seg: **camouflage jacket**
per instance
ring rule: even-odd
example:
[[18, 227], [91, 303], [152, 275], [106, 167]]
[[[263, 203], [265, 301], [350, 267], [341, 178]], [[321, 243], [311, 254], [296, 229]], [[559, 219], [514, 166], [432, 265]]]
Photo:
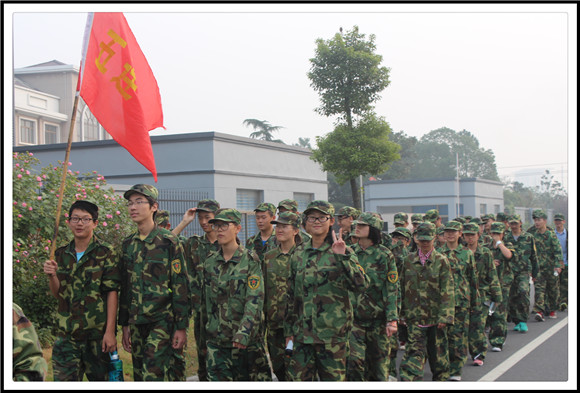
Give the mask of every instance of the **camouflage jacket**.
[[285, 337], [294, 336], [294, 341], [309, 344], [329, 343], [331, 340], [341, 342], [347, 341], [353, 324], [353, 308], [348, 294], [354, 291], [361, 292], [368, 286], [369, 278], [364, 272], [351, 248], [347, 247], [345, 255], [336, 254], [332, 251], [331, 244], [325, 242], [319, 249], [312, 248], [312, 239], [298, 246], [291, 258], [291, 267], [286, 318], [284, 322], [284, 329]]
[[391, 251], [395, 258], [397, 269], [400, 272], [402, 268], [404, 258], [408, 256], [409, 254], [408, 248], [404, 246], [403, 242], [402, 241], [398, 241], [395, 245], [390, 245], [392, 246], [388, 249]]
[[13, 381], [43, 381], [48, 371], [48, 366], [46, 361], [43, 357], [43, 353], [36, 332], [32, 323], [28, 320], [19, 306], [13, 303], [13, 327], [12, 331], [13, 341]]
[[480, 305], [479, 293], [478, 289], [479, 285], [477, 277], [477, 271], [473, 253], [466, 247], [460, 244], [453, 250], [449, 249], [447, 243], [437, 251], [447, 256], [450, 263], [454, 281], [455, 289], [455, 307], [467, 307], [473, 310], [477, 310]]
[[55, 253], [55, 260], [58, 264], [57, 275], [60, 284], [57, 299], [58, 305], [57, 310], [58, 334], [69, 336], [76, 340], [95, 339], [101, 339], [105, 331], [107, 316], [107, 293], [111, 291], [119, 291], [121, 283], [121, 276], [117, 256], [109, 245], [101, 242], [94, 235], [92, 240], [78, 263], [73, 239], [68, 245], [58, 248]]
[[542, 235], [534, 226], [526, 231], [534, 236], [535, 243], [539, 268], [541, 273], [545, 273], [552, 274], [553, 270], [561, 267], [563, 259], [563, 254], [561, 245], [553, 229], [549, 227]]
[[493, 259], [493, 255], [489, 248], [478, 246], [474, 254], [479, 285], [479, 291], [482, 302], [490, 300], [499, 304], [502, 300], [502, 294], [499, 280]]
[[263, 306], [265, 293], [261, 268], [259, 259], [255, 253], [240, 246], [229, 261], [224, 260], [222, 250], [211, 252], [204, 265], [204, 296], [207, 318], [205, 329], [207, 340], [221, 347], [232, 348], [234, 342], [247, 346], [263, 339], [261, 335], [264, 331]]
[[492, 247], [493, 243], [493, 239], [491, 235], [485, 232], [479, 237], [478, 244], [481, 246], [489, 248]]
[[514, 274], [531, 273], [532, 277], [536, 278], [539, 271], [536, 243], [534, 236], [526, 232], [521, 232], [516, 241], [516, 239], [511, 231], [506, 231], [504, 238], [504, 243], [510, 243], [514, 246], [516, 253], [516, 258], [512, 258], [511, 267]]
[[202, 294], [203, 272], [205, 261], [211, 252], [219, 250], [219, 246], [217, 242], [210, 243], [206, 233], [202, 236], [195, 235], [188, 238], [182, 243], [189, 281], [189, 292], [191, 308], [191, 312], [200, 313], [202, 306]]
[[125, 239], [122, 243], [120, 257], [121, 261], [122, 283], [120, 296], [119, 325], [125, 326], [129, 324], [144, 324], [166, 319], [174, 322], [177, 331], [188, 327], [189, 306], [189, 281], [182, 247], [177, 237], [169, 231], [156, 226], [144, 240], [140, 239], [138, 232]]
[[399, 288], [398, 275], [395, 259], [392, 253], [385, 247], [379, 244], [369, 247], [364, 251], [358, 244], [353, 247], [360, 264], [369, 278], [369, 285], [366, 290], [358, 295], [354, 304], [354, 318], [358, 325], [367, 326], [385, 325], [389, 321], [398, 320], [398, 307], [397, 300]]
[[259, 232], [253, 236], [247, 239], [245, 247], [247, 250], [254, 251], [261, 260], [266, 252], [276, 247], [276, 239], [275, 230], [274, 230], [264, 245], [261, 237], [261, 233]]
[[450, 263], [445, 255], [433, 250], [425, 265], [421, 264], [420, 258], [417, 252], [410, 253], [404, 261], [403, 268], [400, 275], [400, 281], [402, 300], [400, 318], [405, 320], [407, 324], [414, 324], [429, 325], [441, 323], [454, 324], [455, 298], [454, 282]]
[[287, 255], [282, 252], [279, 246], [264, 254], [262, 268], [265, 284], [265, 291], [264, 312], [268, 328], [273, 329], [277, 329], [282, 328], [285, 317], [287, 303], [288, 289], [290, 273], [290, 259], [297, 246], [294, 246]]
[[504, 242], [505, 247], [512, 251], [512, 258], [508, 259], [503, 255], [499, 247], [495, 248], [490, 248], [494, 259], [499, 261], [499, 265], [495, 267], [500, 283], [500, 285], [509, 287], [513, 281], [514, 275], [512, 271], [512, 264], [517, 262], [518, 256], [512, 243], [508, 242], [504, 239], [503, 244]]

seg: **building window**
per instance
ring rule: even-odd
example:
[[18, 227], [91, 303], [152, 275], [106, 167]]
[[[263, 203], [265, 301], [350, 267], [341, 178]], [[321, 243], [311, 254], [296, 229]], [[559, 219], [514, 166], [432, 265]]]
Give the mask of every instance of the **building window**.
[[480, 215], [488, 214], [487, 213], [487, 205], [485, 204], [480, 204]]
[[298, 205], [298, 211], [300, 212], [304, 212], [309, 204], [314, 200], [314, 195], [311, 193], [303, 193], [295, 192], [293, 195], [293, 199], [297, 201]]
[[495, 204], [494, 207], [494, 213], [496, 214], [500, 212], [500, 206], [499, 204]]
[[54, 144], [59, 142], [59, 126], [54, 124], [45, 123], [44, 126], [44, 143], [47, 144]]
[[29, 144], [36, 145], [37, 143], [36, 121], [27, 119], [22, 119], [21, 117], [20, 122], [20, 144]]
[[82, 120], [81, 125], [78, 136], [78, 141], [94, 141], [103, 139], [103, 132], [102, 128], [95, 117], [86, 105], [82, 112]]

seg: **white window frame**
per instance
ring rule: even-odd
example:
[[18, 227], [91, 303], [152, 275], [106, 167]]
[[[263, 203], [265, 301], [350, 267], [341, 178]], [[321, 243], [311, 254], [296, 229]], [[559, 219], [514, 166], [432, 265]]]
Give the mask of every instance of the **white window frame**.
[[46, 136], [47, 134], [47, 126], [52, 126], [56, 127], [56, 141], [50, 143], [60, 143], [60, 125], [55, 123], [45, 122], [44, 123], [44, 131], [43, 129], [44, 144], [48, 144]]
[[[20, 117], [19, 120], [19, 143], [22, 145], [38, 145], [38, 124], [37, 120], [32, 118]], [[28, 121], [32, 123], [34, 127], [33, 131], [34, 141], [34, 142], [23, 141], [22, 134], [23, 129], [22, 124], [23, 121]]]
[[100, 140], [106, 139], [104, 137], [104, 130], [94, 115], [90, 111], [88, 106], [85, 106], [82, 112], [80, 130], [80, 136], [79, 134], [80, 140], [78, 141], [88, 141], [86, 137], [87, 133], [87, 130], [85, 126], [85, 120], [94, 119], [98, 127], [98, 134], [97, 139], [92, 139], [89, 141]]

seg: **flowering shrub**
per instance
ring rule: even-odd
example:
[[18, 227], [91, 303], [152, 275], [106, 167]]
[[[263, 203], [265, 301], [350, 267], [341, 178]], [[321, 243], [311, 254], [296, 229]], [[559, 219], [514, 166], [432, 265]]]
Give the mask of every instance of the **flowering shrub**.
[[[48, 280], [43, 271], [43, 264], [48, 258], [55, 227], [59, 188], [62, 177], [62, 163], [38, 169], [40, 162], [31, 152], [13, 154], [13, 300], [22, 307], [26, 315], [40, 328], [53, 327], [55, 323], [56, 299], [49, 293]], [[57, 248], [69, 243], [73, 237], [66, 223], [70, 206], [77, 200], [86, 199], [96, 204], [99, 208], [99, 219], [95, 233], [98, 238], [116, 247], [134, 229], [122, 196], [116, 195], [111, 187], [107, 187], [106, 179], [95, 171], [80, 175], [78, 171], [72, 172], [72, 163], [68, 163], [69, 168], [67, 172], [57, 240]]]

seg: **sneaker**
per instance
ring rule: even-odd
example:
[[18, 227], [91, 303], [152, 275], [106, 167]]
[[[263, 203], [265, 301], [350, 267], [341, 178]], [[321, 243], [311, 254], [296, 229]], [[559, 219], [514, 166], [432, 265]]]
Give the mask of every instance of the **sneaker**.
[[473, 362], [473, 366], [483, 366], [483, 361], [480, 359], [475, 359]]
[[461, 376], [450, 376], [448, 380], [449, 381], [461, 381]]
[[560, 311], [565, 311], [567, 309], [567, 305], [566, 303], [562, 303], [560, 306]]
[[557, 317], [557, 315], [555, 311], [553, 311], [549, 313], [549, 318], [554, 319], [558, 318]]
[[539, 322], [541, 322], [545, 321], [544, 317], [542, 312], [537, 312], [535, 315], [535, 320]]
[[524, 322], [522, 322], [518, 325], [520, 326], [520, 330], [518, 330], [522, 333], [527, 333], [528, 329], [527, 324]]
[[491, 351], [492, 350], [494, 352], [501, 352], [502, 350], [502, 348], [500, 347], [492, 347]]
[[519, 322], [518, 325], [517, 323], [513, 329], [515, 331], [521, 331], [521, 326], [519, 325], [521, 325]]

